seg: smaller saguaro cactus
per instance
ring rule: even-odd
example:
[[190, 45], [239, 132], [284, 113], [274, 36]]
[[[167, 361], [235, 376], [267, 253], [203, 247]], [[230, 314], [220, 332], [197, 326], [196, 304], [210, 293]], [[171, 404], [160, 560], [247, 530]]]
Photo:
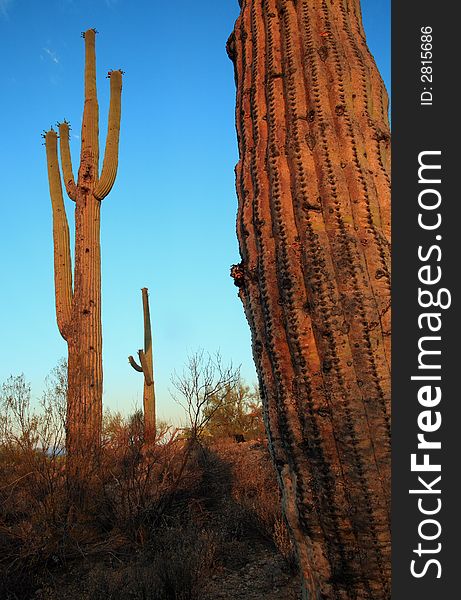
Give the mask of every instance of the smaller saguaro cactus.
[[151, 324], [149, 307], [148, 292], [148, 288], [142, 288], [143, 315], [144, 317], [144, 350], [140, 349], [138, 353], [140, 364], [138, 365], [132, 355], [128, 357], [129, 362], [136, 371], [143, 373], [144, 377], [143, 410], [144, 408], [144, 436], [147, 441], [155, 438], [156, 428], [155, 393], [153, 371], [153, 358], [152, 343]]

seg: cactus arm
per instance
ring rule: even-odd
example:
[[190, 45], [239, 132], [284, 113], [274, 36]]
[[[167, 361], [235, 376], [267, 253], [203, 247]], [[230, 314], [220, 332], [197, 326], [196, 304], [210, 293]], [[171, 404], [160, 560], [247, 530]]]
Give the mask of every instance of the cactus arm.
[[130, 364], [135, 370], [144, 374], [145, 381], [148, 386], [152, 385], [153, 382], [150, 368], [147, 360], [146, 355], [142, 349], [138, 350], [138, 354], [140, 361], [141, 365], [139, 365], [131, 355], [128, 358]]
[[101, 176], [93, 192], [95, 197], [100, 200], [107, 196], [113, 186], [116, 176], [118, 165], [118, 156], [121, 110], [122, 71], [112, 71], [110, 74], [110, 91], [111, 89], [108, 128], [103, 165]]
[[45, 138], [50, 195], [52, 204], [53, 222], [54, 260], [55, 295], [57, 324], [63, 338], [67, 339], [67, 328], [70, 322], [72, 299], [72, 281], [70, 247], [69, 229], [63, 199], [61, 181], [59, 170], [57, 150], [57, 135], [55, 131], [51, 130], [46, 133]]
[[142, 373], [143, 372], [143, 368], [137, 364], [134, 358], [130, 355], [128, 358], [128, 360], [131, 366], [137, 371]]
[[98, 139], [99, 129], [99, 111], [97, 97], [96, 83], [95, 30], [89, 29], [84, 33], [85, 45], [85, 73], [84, 80], [85, 96], [81, 138], [81, 159], [78, 180], [78, 186], [84, 188], [88, 188], [90, 182], [95, 182], [98, 176], [99, 154], [99, 143]]
[[153, 382], [151, 374], [150, 366], [148, 362], [147, 356], [143, 350], [139, 350], [138, 352], [139, 358], [141, 363], [146, 385], [150, 386], [154, 383]]
[[69, 133], [70, 129], [67, 120], [59, 124], [60, 154], [64, 182], [68, 196], [71, 200], [75, 201], [77, 191], [72, 168], [72, 163], [69, 142]]

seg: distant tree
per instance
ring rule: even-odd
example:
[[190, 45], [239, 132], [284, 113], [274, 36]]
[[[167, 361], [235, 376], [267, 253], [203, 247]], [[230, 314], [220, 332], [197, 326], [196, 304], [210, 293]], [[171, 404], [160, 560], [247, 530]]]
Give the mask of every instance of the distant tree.
[[206, 417], [210, 416], [206, 428], [206, 433], [215, 438], [242, 436], [246, 439], [254, 439], [264, 435], [264, 425], [262, 417], [262, 407], [258, 389], [252, 389], [241, 380], [233, 389], [228, 388], [220, 397], [211, 396], [203, 412]]
[[208, 424], [214, 415], [229, 398], [229, 394], [233, 393], [239, 385], [240, 379], [240, 367], [236, 368], [231, 363], [227, 366], [223, 365], [222, 358], [218, 351], [214, 356], [201, 350], [189, 356], [181, 375], [175, 373], [172, 378], [172, 383], [179, 394], [172, 394], [175, 401], [182, 406], [186, 413], [190, 438], [196, 440], [203, 435]]
[[103, 447], [112, 447], [116, 442], [124, 437], [124, 433], [126, 428], [126, 420], [120, 411], [113, 412], [109, 409], [105, 409], [103, 416], [102, 435], [102, 439]]
[[38, 445], [37, 432], [37, 419], [32, 411], [31, 402], [31, 389], [30, 385], [26, 380], [24, 374], [15, 376], [11, 375], [1, 386], [0, 391], [0, 439], [2, 446], [16, 446], [24, 450], [34, 449]]
[[68, 367], [66, 358], [61, 358], [45, 379], [45, 388], [40, 400], [42, 431], [42, 445], [47, 448], [52, 452], [62, 453], [65, 445], [65, 437], [67, 414], [67, 397]]
[[38, 402], [33, 401], [31, 393], [31, 387], [23, 374], [11, 376], [0, 386], [0, 446], [19, 449], [26, 451], [40, 451], [47, 455], [60, 455], [64, 449], [66, 409], [67, 379], [67, 363], [65, 359], [61, 359], [57, 365], [45, 379], [45, 388]]

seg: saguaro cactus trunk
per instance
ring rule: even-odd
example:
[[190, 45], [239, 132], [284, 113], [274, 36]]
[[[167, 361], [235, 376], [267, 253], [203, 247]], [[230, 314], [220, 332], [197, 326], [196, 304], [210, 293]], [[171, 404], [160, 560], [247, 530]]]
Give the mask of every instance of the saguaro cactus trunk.
[[153, 368], [153, 357], [151, 327], [148, 294], [148, 288], [142, 288], [143, 315], [144, 319], [144, 350], [141, 349], [137, 352], [140, 360], [140, 365], [137, 364], [133, 356], [129, 356], [128, 359], [132, 367], [137, 371], [143, 373], [144, 377], [143, 403], [144, 415], [144, 440], [149, 441], [155, 440], [156, 430], [155, 389], [154, 385]]
[[68, 382], [66, 447], [68, 455], [84, 454], [87, 458], [96, 454], [100, 446], [102, 419], [102, 382], [101, 280], [100, 237], [100, 213], [101, 201], [110, 192], [117, 172], [122, 79], [122, 71], [109, 71], [111, 89], [108, 130], [102, 173], [99, 178], [98, 107], [96, 87], [95, 50], [95, 30], [90, 29], [83, 34], [85, 41], [85, 97], [81, 141], [80, 165], [76, 184], [73, 175], [69, 142], [69, 124], [65, 121], [59, 124], [61, 164], [66, 191], [75, 204], [75, 261], [73, 287], [72, 279], [68, 224], [64, 205], [57, 152], [58, 134], [52, 129], [45, 133], [49, 183], [53, 214], [54, 262], [57, 324], [61, 334], [68, 344]]
[[390, 183], [388, 106], [386, 91], [367, 46], [361, 19], [359, 0], [242, 0], [240, 15], [228, 43], [228, 52], [234, 63], [237, 92], [236, 116], [240, 159], [235, 169], [239, 203], [237, 228], [242, 262], [231, 269], [252, 331], [253, 352], [258, 371], [270, 446], [279, 477], [286, 515], [296, 546], [302, 573], [305, 599], [379, 599], [390, 598], [390, 253]]

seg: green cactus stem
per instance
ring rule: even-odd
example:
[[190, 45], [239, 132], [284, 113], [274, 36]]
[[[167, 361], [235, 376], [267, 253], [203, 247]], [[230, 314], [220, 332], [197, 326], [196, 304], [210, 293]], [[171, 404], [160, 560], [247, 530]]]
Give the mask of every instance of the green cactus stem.
[[151, 441], [155, 439], [156, 431], [156, 421], [155, 390], [153, 372], [153, 356], [152, 343], [151, 324], [148, 295], [148, 288], [142, 288], [143, 317], [144, 319], [144, 350], [140, 349], [138, 353], [140, 365], [137, 364], [132, 355], [128, 357], [129, 362], [136, 371], [143, 373], [144, 377], [143, 403], [144, 415], [144, 437], [146, 441]]
[[75, 258], [73, 284], [72, 280], [68, 225], [64, 206], [57, 154], [57, 133], [51, 129], [45, 136], [49, 183], [53, 214], [54, 263], [57, 324], [61, 334], [68, 344], [68, 382], [66, 448], [68, 457], [81, 455], [86, 458], [96, 456], [100, 447], [102, 423], [102, 386], [103, 382], [102, 359], [100, 222], [101, 201], [109, 192], [116, 177], [120, 120], [120, 110], [122, 79], [121, 71], [112, 71], [109, 122], [103, 170], [99, 179], [98, 105], [96, 83], [95, 30], [89, 29], [83, 35], [85, 42], [85, 73], [84, 82], [85, 94], [81, 141], [80, 164], [76, 183], [73, 174], [69, 140], [69, 123], [65, 120], [59, 124], [59, 131], [61, 162], [65, 187], [68, 195], [75, 203]]
[[365, 40], [359, 0], [241, 0], [241, 12], [227, 47], [234, 64], [237, 93], [236, 118], [240, 159], [235, 169], [238, 204], [237, 230], [242, 262], [231, 269], [252, 333], [253, 353], [258, 372], [270, 448], [277, 471], [286, 515], [301, 567], [304, 598], [338, 600], [382, 600], [390, 598], [390, 145], [387, 94]]

